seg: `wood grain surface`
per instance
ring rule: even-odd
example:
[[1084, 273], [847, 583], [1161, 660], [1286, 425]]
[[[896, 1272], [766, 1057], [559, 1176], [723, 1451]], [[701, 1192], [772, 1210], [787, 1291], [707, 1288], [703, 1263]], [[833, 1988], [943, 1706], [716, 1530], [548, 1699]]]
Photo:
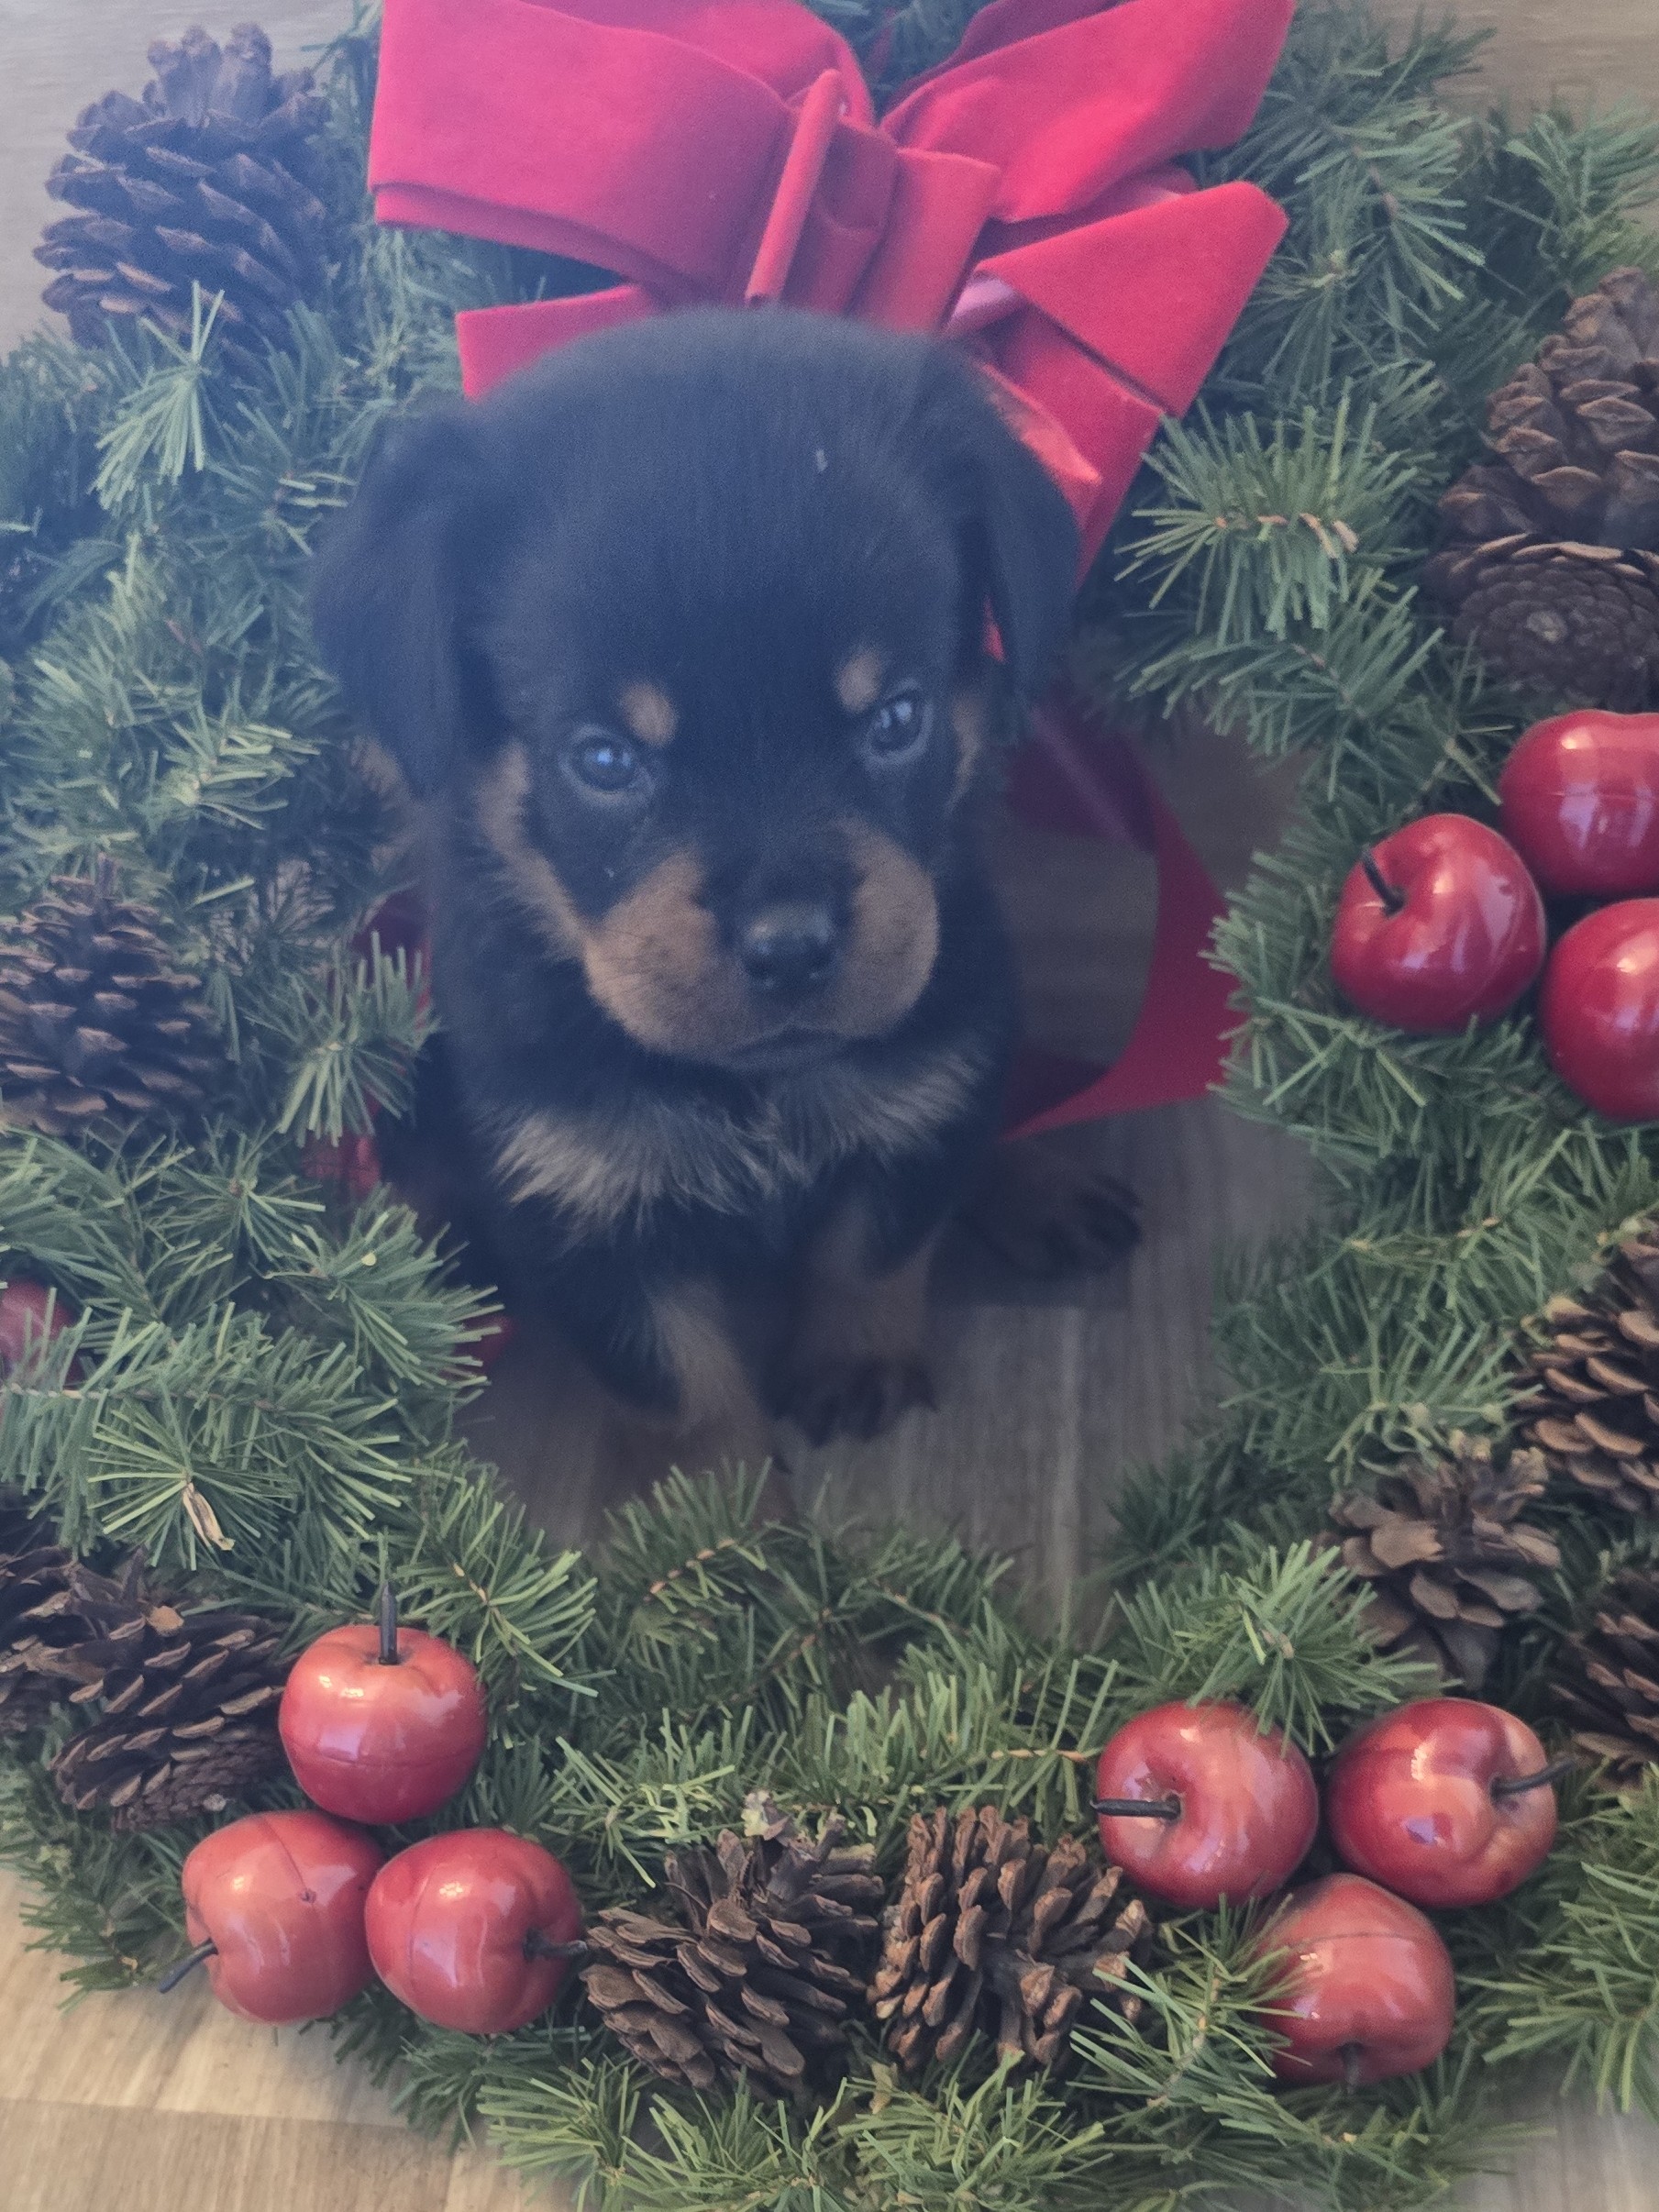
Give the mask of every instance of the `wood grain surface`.
[[[1454, 96], [1470, 105], [1502, 100], [1519, 113], [1561, 97], [1581, 111], [1590, 105], [1603, 110], [1625, 102], [1659, 109], [1659, 6], [1650, 0], [1457, 0], [1454, 6], [1422, 10], [1432, 22], [1450, 12], [1460, 28], [1488, 32], [1477, 76], [1451, 89]], [[1380, 17], [1404, 29], [1419, 13], [1418, 0], [1373, 0]]]
[[[947, 1526], [1015, 1552], [1038, 1598], [1057, 1596], [1109, 1526], [1112, 1494], [1124, 1468], [1163, 1454], [1216, 1385], [1207, 1341], [1211, 1273], [1219, 1248], [1292, 1224], [1308, 1206], [1308, 1177], [1293, 1147], [1206, 1102], [1127, 1119], [1078, 1140], [1140, 1193], [1146, 1233], [1131, 1259], [1079, 1296], [1011, 1299], [955, 1267], [938, 1325], [942, 1411], [911, 1418], [879, 1446], [803, 1460], [802, 1480], [825, 1483], [832, 1509]], [[199, 1982], [169, 1996], [99, 1996], [61, 2012], [54, 1961], [28, 1948], [16, 1885], [0, 1877], [0, 2212], [507, 2212], [524, 2195], [481, 2150], [424, 2143], [356, 2068], [335, 2066], [320, 2034], [260, 2031], [218, 2011]], [[0, 0], [0, 54], [8, 113], [0, 146], [0, 346], [33, 324], [41, 274], [28, 251], [50, 209], [39, 186], [75, 109], [114, 83], [138, 89], [149, 38], [182, 29], [204, 11], [174, 0]], [[1132, 1020], [1151, 929], [1145, 864], [1056, 841], [1011, 835], [1001, 851], [1004, 879], [1034, 978], [1037, 1025], [1056, 1043], [1109, 1051]], [[1463, 16], [1496, 28], [1484, 81], [1466, 96], [1636, 98], [1659, 106], [1659, 0], [1475, 0]], [[1458, 2195], [1467, 2212], [1659, 2212], [1659, 2130], [1542, 2099], [1522, 2101], [1539, 2136], [1510, 2173], [1474, 2183]], [[475, 1436], [562, 1532], [591, 1536], [602, 1505], [575, 1460], [549, 1453], [548, 1378], [521, 1354], [481, 1408]], [[1167, 786], [1218, 873], [1233, 881], [1284, 815], [1286, 785], [1259, 778], [1234, 748], [1210, 740], [1170, 757]], [[260, 12], [286, 63], [337, 26], [345, 11], [327, 0], [269, 0]], [[1413, 0], [1386, 0], [1386, 12], [1408, 21]]]

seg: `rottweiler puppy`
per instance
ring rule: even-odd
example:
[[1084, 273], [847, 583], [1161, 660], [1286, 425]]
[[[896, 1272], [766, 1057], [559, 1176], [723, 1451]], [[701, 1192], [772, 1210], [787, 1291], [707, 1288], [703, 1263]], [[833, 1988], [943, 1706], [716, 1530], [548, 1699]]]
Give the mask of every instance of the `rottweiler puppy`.
[[[875, 1432], [930, 1393], [923, 1341], [925, 1277], [935, 1239], [994, 1136], [1017, 1023], [1012, 960], [974, 834], [996, 744], [1050, 671], [1066, 633], [1078, 540], [1064, 497], [1002, 419], [972, 364], [940, 343], [789, 310], [682, 311], [580, 342], [470, 404], [412, 414], [386, 437], [316, 563], [315, 632], [348, 701], [397, 764], [423, 814], [441, 1067], [479, 1174], [472, 1206], [510, 1305], [547, 1314], [623, 1401], [673, 1429], [752, 1411], [793, 1417], [812, 1439]], [[739, 1309], [768, 1319], [760, 1354], [733, 1326]]]

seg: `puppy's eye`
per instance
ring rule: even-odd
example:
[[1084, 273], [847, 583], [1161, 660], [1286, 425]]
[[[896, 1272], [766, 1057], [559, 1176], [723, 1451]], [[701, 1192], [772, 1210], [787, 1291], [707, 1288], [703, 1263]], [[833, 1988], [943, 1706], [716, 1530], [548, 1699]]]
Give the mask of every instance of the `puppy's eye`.
[[864, 747], [870, 758], [882, 765], [900, 765], [916, 757], [924, 749], [931, 731], [932, 706], [918, 689], [907, 688], [892, 694], [871, 713], [864, 733]]
[[637, 747], [630, 741], [603, 728], [589, 726], [578, 732], [566, 748], [565, 760], [571, 775], [586, 789], [610, 797], [643, 789], [647, 775]]

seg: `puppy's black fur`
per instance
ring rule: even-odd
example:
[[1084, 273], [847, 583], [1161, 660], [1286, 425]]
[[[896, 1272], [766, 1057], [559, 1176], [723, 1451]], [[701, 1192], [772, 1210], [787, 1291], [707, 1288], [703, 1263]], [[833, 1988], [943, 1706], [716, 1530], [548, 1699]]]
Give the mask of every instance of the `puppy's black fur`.
[[683, 1420], [732, 1384], [728, 1300], [760, 1288], [780, 1320], [769, 1397], [817, 1433], [877, 1427], [922, 1392], [919, 1287], [929, 1243], [993, 1134], [1016, 1018], [1008, 952], [970, 828], [991, 737], [1045, 678], [1063, 639], [1078, 541], [1067, 505], [961, 358], [937, 344], [785, 310], [685, 312], [583, 341], [472, 404], [443, 405], [395, 426], [317, 563], [316, 635], [350, 702], [394, 758], [426, 817], [436, 990], [449, 1080], [483, 1169], [488, 1233], [510, 1301], [549, 1311], [617, 1393], [651, 1412]]

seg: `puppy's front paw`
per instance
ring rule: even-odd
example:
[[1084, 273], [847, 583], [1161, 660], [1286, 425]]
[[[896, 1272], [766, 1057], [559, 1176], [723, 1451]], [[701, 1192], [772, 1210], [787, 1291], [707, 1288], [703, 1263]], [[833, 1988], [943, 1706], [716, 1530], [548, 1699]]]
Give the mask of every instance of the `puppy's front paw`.
[[933, 1410], [937, 1403], [930, 1370], [924, 1359], [912, 1354], [888, 1357], [872, 1355], [821, 1362], [811, 1366], [786, 1366], [777, 1379], [773, 1400], [779, 1416], [794, 1421], [814, 1446], [843, 1434], [868, 1441], [890, 1428], [907, 1410], [919, 1405]]
[[1130, 1187], [1086, 1160], [1039, 1137], [1001, 1145], [994, 1152], [961, 1211], [961, 1219], [1013, 1270], [1028, 1277], [1049, 1279], [1103, 1271], [1134, 1247], [1140, 1235], [1139, 1202]]

